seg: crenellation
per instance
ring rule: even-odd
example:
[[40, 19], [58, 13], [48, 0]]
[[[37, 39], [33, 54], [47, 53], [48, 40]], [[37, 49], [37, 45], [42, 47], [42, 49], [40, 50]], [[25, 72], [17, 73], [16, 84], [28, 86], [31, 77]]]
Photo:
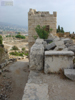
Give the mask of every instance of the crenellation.
[[53, 12], [54, 17], [57, 17], [57, 12]]

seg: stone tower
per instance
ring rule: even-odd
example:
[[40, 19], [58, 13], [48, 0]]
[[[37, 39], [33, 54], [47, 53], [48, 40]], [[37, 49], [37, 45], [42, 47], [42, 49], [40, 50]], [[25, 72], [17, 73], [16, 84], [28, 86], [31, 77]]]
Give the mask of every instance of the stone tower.
[[[55, 35], [56, 34], [56, 30], [57, 18], [57, 12], [53, 12], [53, 14], [51, 14], [48, 12], [43, 12], [37, 11], [34, 9], [30, 9], [28, 13], [28, 35], [29, 39], [28, 40], [29, 44], [29, 48], [33, 45], [35, 41], [34, 36], [37, 36], [37, 34], [35, 30], [35, 27], [38, 25], [43, 26], [47, 25], [45, 26], [49, 26], [49, 28], [52, 28], [52, 32], [51, 33]], [[49, 37], [50, 37], [50, 36], [49, 35]]]

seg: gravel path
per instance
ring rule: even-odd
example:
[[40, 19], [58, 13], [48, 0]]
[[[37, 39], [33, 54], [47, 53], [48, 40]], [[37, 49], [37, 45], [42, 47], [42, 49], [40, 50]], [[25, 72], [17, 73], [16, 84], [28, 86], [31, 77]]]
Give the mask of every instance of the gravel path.
[[[0, 100], [21, 100], [23, 95], [25, 85], [26, 85], [28, 78], [29, 72], [28, 65], [29, 63], [27, 59], [27, 61], [21, 60], [23, 61], [18, 61], [12, 64], [7, 67], [7, 70], [9, 70], [9, 72], [3, 72], [2, 76], [1, 74], [0, 77], [0, 86], [1, 84], [4, 85], [0, 87], [0, 90], [3, 90], [1, 91], [0, 92], [1, 95], [3, 92], [4, 96], [3, 94], [4, 97], [6, 94], [7, 98], [6, 96], [7, 99], [3, 99], [1, 98]], [[9, 88], [7, 93], [7, 88], [5, 91], [5, 87], [7, 84], [10, 86], [7, 86], [11, 88], [11, 91], [9, 91]], [[7, 83], [11, 82], [11, 84], [9, 84]]]

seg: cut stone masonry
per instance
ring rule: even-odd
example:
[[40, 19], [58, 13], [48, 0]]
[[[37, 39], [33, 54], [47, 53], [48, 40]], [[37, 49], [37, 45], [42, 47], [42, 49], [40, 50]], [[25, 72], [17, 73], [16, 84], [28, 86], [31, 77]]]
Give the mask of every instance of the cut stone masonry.
[[[48, 25], [50, 29], [51, 27], [52, 31], [52, 34], [56, 35], [54, 34], [56, 34], [56, 30], [57, 18], [57, 12], [53, 12], [53, 14], [51, 14], [47, 11], [48, 12], [43, 12], [37, 11], [34, 9], [30, 9], [28, 13], [28, 31], [29, 41], [28, 39], [29, 44], [29, 48], [31, 48], [31, 47], [34, 43], [35, 41], [34, 36], [36, 35], [37, 37], [37, 34], [35, 30], [35, 27], [38, 25], [43, 26]], [[50, 38], [50, 35], [49, 36]]]

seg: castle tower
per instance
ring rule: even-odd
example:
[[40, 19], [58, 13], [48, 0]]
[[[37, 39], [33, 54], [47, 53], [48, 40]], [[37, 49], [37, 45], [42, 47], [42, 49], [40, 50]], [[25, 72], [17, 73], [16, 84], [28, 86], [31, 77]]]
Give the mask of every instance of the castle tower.
[[57, 12], [53, 12], [53, 14], [51, 14], [48, 12], [43, 12], [37, 11], [34, 9], [30, 9], [28, 13], [28, 35], [29, 39], [28, 40], [29, 44], [29, 48], [31, 48], [31, 47], [34, 43], [35, 41], [34, 36], [37, 36], [37, 34], [35, 30], [35, 27], [38, 25], [43, 26], [47, 25], [45, 26], [49, 26], [49, 29], [52, 29], [52, 32], [51, 33], [55, 35], [56, 34], [56, 30], [57, 18]]

